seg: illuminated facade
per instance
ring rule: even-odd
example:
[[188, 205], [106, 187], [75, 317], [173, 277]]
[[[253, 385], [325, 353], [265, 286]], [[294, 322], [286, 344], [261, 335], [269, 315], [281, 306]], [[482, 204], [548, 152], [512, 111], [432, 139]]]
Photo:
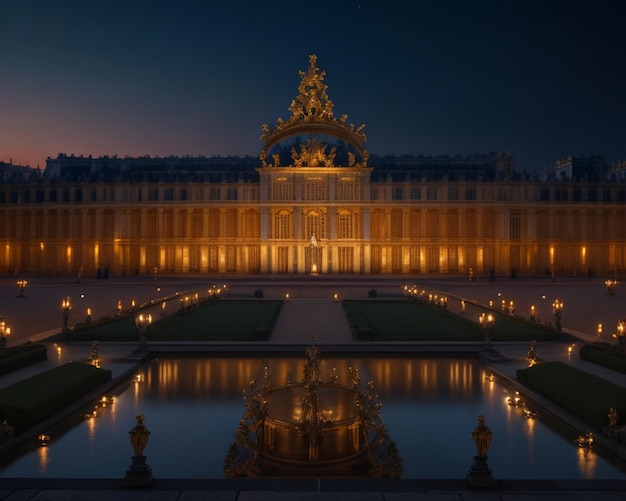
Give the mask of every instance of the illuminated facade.
[[502, 153], [457, 157], [379, 157], [367, 154], [363, 127], [348, 123], [346, 115], [336, 118], [314, 55], [307, 72], [300, 72], [299, 94], [290, 105], [291, 118], [263, 126], [261, 159], [250, 157], [95, 158], [60, 155], [48, 160], [44, 174], [6, 174], [0, 184], [0, 268], [3, 272], [96, 274], [98, 269], [116, 275], [141, 273], [342, 274], [457, 274], [518, 273], [528, 275], [618, 272], [626, 265], [626, 187], [618, 176], [579, 179], [539, 180], [515, 173], [511, 156]]

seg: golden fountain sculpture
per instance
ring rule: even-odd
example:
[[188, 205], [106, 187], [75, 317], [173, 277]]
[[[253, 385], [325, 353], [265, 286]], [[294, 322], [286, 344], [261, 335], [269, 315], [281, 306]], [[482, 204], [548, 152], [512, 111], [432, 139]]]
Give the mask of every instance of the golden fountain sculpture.
[[349, 368], [350, 385], [341, 384], [335, 370], [327, 381], [323, 381], [320, 372], [320, 349], [314, 346], [307, 348], [302, 380], [271, 387], [267, 367], [260, 388], [253, 379], [244, 393], [246, 409], [235, 434], [235, 442], [231, 445], [224, 463], [225, 476], [232, 477], [282, 476], [357, 476], [397, 478], [403, 474], [402, 460], [381, 419], [381, 403], [370, 380], [363, 391], [358, 369]]

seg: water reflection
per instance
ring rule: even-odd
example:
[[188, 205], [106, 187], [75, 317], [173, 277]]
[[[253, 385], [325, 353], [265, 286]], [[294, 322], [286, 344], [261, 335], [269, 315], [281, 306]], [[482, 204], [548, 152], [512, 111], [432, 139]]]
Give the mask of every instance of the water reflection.
[[[95, 419], [87, 420], [78, 414], [47, 432], [53, 437], [47, 449], [31, 443], [0, 458], [0, 476], [8, 477], [122, 478], [132, 455], [128, 434], [137, 414], [143, 414], [152, 435], [145, 453], [155, 475], [161, 478], [222, 478], [223, 462], [244, 409], [242, 391], [252, 379], [262, 380], [266, 365], [272, 384], [302, 379], [303, 357], [279, 358], [209, 358], [155, 359], [141, 369], [140, 373], [115, 389], [113, 405], [102, 408]], [[576, 431], [565, 429], [563, 424], [546, 415], [530, 419], [524, 418], [522, 409], [505, 404], [512, 392], [489, 378], [484, 367], [475, 359], [353, 358], [330, 358], [324, 353], [320, 366], [322, 376], [326, 381], [336, 374], [343, 384], [348, 384], [347, 367], [359, 368], [362, 381], [373, 380], [382, 404], [382, 419], [404, 460], [404, 478], [464, 478], [476, 452], [471, 436], [478, 415], [484, 415], [494, 435], [488, 458], [495, 478], [621, 478], [626, 470], [624, 462], [595, 447], [585, 457], [574, 443]], [[92, 410], [93, 404], [81, 412]]]
[[45, 475], [47, 471], [49, 459], [48, 454], [48, 447], [40, 447], [37, 449], [37, 453], [39, 461], [39, 473]]

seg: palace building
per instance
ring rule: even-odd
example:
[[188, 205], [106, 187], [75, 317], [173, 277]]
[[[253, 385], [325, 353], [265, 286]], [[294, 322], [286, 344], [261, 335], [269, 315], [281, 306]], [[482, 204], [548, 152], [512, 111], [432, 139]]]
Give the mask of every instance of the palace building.
[[378, 156], [367, 153], [364, 126], [350, 123], [346, 115], [336, 118], [315, 56], [310, 56], [308, 71], [301, 71], [298, 94], [289, 107], [290, 117], [262, 127], [260, 157], [82, 157], [63, 155], [47, 160], [45, 171], [0, 166], [0, 272], [39, 274], [70, 273], [95, 274], [98, 269], [116, 275], [141, 273], [334, 274], [511, 274], [536, 275], [557, 274], [618, 273], [626, 264], [626, 190], [623, 164], [607, 170], [603, 157], [567, 158], [551, 166], [542, 178], [515, 173], [513, 158], [505, 152], [464, 156]]

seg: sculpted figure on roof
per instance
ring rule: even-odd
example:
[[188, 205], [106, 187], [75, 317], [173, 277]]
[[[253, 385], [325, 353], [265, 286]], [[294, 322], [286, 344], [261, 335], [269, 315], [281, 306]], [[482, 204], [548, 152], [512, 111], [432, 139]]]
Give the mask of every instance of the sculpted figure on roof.
[[[273, 127], [263, 124], [261, 139], [265, 144], [260, 156], [263, 166], [271, 166], [276, 167], [280, 165], [279, 160], [272, 148], [287, 138], [297, 136], [311, 136], [317, 134], [332, 136], [348, 144], [351, 149], [350, 166], [366, 167], [368, 154], [364, 148], [366, 137], [363, 131], [365, 124], [355, 127], [353, 123], [347, 124], [347, 115], [343, 114], [339, 120], [333, 114], [333, 103], [328, 97], [326, 92], [327, 86], [324, 82], [326, 71], [320, 71], [317, 65], [317, 55], [310, 55], [308, 71], [298, 71], [301, 81], [298, 87], [299, 94], [291, 103], [288, 109], [292, 115], [288, 120], [278, 119]], [[294, 156], [292, 151], [291, 159], [299, 166], [305, 165], [332, 166], [334, 162], [334, 150], [328, 152], [317, 144], [308, 144], [316, 150], [316, 154], [311, 154], [304, 145], [300, 145], [301, 150]], [[283, 165], [290, 159], [282, 157]]]

